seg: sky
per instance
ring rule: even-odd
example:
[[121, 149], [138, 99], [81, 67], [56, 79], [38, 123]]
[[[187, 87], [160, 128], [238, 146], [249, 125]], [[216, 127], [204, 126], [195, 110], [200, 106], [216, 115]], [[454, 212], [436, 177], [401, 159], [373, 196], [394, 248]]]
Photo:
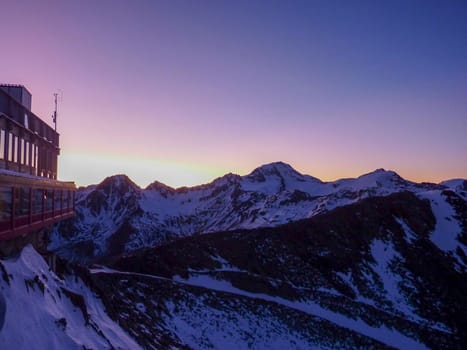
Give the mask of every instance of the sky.
[[242, 175], [265, 163], [284, 161], [299, 171], [327, 181], [347, 177], [355, 177], [378, 168], [391, 169], [410, 180], [438, 182], [450, 178], [467, 177], [467, 2], [459, 0], [324, 1], [207, 1], [100, 0], [14, 1], [0, 0], [4, 33], [1, 39], [0, 82], [24, 84], [32, 94], [32, 111], [50, 124], [53, 110], [53, 92], [60, 92], [58, 130], [61, 136], [61, 154], [59, 160], [59, 178], [85, 185], [96, 183], [113, 174], [124, 173], [142, 187], [156, 180], [175, 187], [202, 184], [230, 172]]

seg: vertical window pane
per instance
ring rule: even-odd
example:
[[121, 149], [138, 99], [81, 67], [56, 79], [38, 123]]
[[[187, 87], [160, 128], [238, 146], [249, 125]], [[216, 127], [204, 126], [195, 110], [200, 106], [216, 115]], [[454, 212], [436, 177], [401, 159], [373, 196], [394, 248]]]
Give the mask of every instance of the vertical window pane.
[[34, 167], [36, 167], [35, 158], [35, 146], [36, 145], [32, 144], [32, 150], [31, 148], [32, 156], [32, 162], [31, 166]]
[[4, 159], [5, 145], [5, 140], [6, 142], [5, 135], [5, 130], [1, 129], [0, 132], [0, 159]]
[[41, 213], [42, 211], [42, 203], [44, 195], [44, 191], [41, 189], [35, 189], [33, 195], [34, 199], [33, 200], [34, 205], [33, 206], [33, 213]]
[[18, 137], [16, 136], [14, 136], [13, 153], [13, 162], [18, 163], [19, 159], [18, 158]]
[[8, 161], [13, 161], [13, 135], [10, 131], [8, 134]]
[[31, 165], [29, 163], [29, 149], [30, 145], [29, 142], [26, 141], [25, 144], [25, 150], [24, 154], [25, 158], [25, 162], [23, 162], [27, 165]]
[[9, 187], [2, 187], [4, 186], [0, 187], [0, 221], [5, 221], [10, 220], [11, 216], [12, 198], [12, 189]]
[[[38, 146], [35, 146], [35, 168], [38, 169], [38, 154], [39, 150]], [[36, 170], [36, 174], [37, 176], [37, 172]]]
[[60, 210], [62, 208], [61, 199], [61, 192], [60, 190], [56, 190], [55, 193], [55, 210]]
[[51, 190], [46, 190], [46, 201], [45, 210], [47, 211], [51, 211], [53, 208], [53, 191]]
[[68, 190], [64, 190], [63, 193], [63, 208], [66, 209], [69, 207], [69, 192]]
[[20, 146], [19, 148], [21, 152], [20, 162], [21, 164], [25, 164], [25, 144], [24, 139], [20, 139]]
[[16, 198], [15, 203], [15, 215], [17, 216], [21, 216], [28, 215], [29, 213], [29, 197], [30, 189], [21, 187], [22, 188], [16, 188], [15, 195]]

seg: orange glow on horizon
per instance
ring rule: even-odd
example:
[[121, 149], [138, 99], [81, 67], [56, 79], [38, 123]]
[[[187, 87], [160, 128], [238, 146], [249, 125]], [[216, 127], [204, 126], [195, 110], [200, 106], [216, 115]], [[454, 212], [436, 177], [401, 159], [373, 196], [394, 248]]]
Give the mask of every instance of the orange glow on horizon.
[[[59, 172], [61, 180], [75, 181], [78, 186], [85, 186], [99, 183], [106, 177], [118, 174], [125, 174], [140, 187], [144, 188], [156, 180], [174, 188], [195, 186], [208, 183], [219, 177], [232, 173], [244, 176], [265, 163], [257, 164], [247, 168], [239, 168], [235, 170], [209, 164], [197, 164], [154, 159], [147, 157], [136, 157], [129, 155], [103, 154], [88, 154], [77, 152], [69, 152], [65, 150], [59, 159]], [[325, 182], [329, 182], [344, 178], [354, 178], [373, 171], [379, 167], [369, 169], [364, 166], [357, 168], [349, 169], [345, 172], [339, 169], [337, 163], [333, 168], [329, 167], [320, 169], [316, 166], [312, 168], [288, 163], [298, 172], [315, 177]], [[443, 177], [442, 173], [423, 174], [411, 173], [409, 169], [398, 169], [387, 167], [383, 168], [394, 171], [407, 180], [415, 182], [427, 182], [438, 183], [453, 177]]]

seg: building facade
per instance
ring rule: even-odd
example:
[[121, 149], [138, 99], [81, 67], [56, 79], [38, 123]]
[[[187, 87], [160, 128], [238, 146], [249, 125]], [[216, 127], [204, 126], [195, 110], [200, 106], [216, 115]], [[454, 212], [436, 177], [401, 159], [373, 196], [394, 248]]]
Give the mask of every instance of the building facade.
[[32, 103], [32, 95], [23, 85], [0, 84], [0, 241], [7, 240], [26, 235], [59, 221], [72, 217], [74, 213], [75, 186], [73, 182], [57, 181], [57, 173], [58, 157], [60, 152], [59, 143], [59, 134], [51, 127], [31, 111]]

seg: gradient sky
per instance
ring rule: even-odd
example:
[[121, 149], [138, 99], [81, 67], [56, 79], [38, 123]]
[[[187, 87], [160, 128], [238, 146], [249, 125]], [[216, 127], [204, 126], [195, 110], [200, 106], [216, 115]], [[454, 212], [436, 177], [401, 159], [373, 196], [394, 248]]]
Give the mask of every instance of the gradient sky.
[[59, 103], [59, 128], [62, 151], [59, 162], [59, 178], [82, 185], [100, 182], [105, 176], [124, 172], [143, 187], [155, 179], [174, 186], [201, 184], [229, 172], [245, 174], [264, 163], [283, 160], [300, 171], [325, 180], [357, 176], [381, 167], [394, 170], [404, 177], [416, 181], [437, 181], [458, 177], [467, 178], [467, 2], [459, 0], [421, 1], [251, 1], [120, 1], [116, 0], [34, 1], [15, 0], [1, 2], [2, 24], [0, 82], [24, 84], [33, 94], [33, 111], [50, 123], [53, 106], [53, 92], [60, 90], [63, 96]]

